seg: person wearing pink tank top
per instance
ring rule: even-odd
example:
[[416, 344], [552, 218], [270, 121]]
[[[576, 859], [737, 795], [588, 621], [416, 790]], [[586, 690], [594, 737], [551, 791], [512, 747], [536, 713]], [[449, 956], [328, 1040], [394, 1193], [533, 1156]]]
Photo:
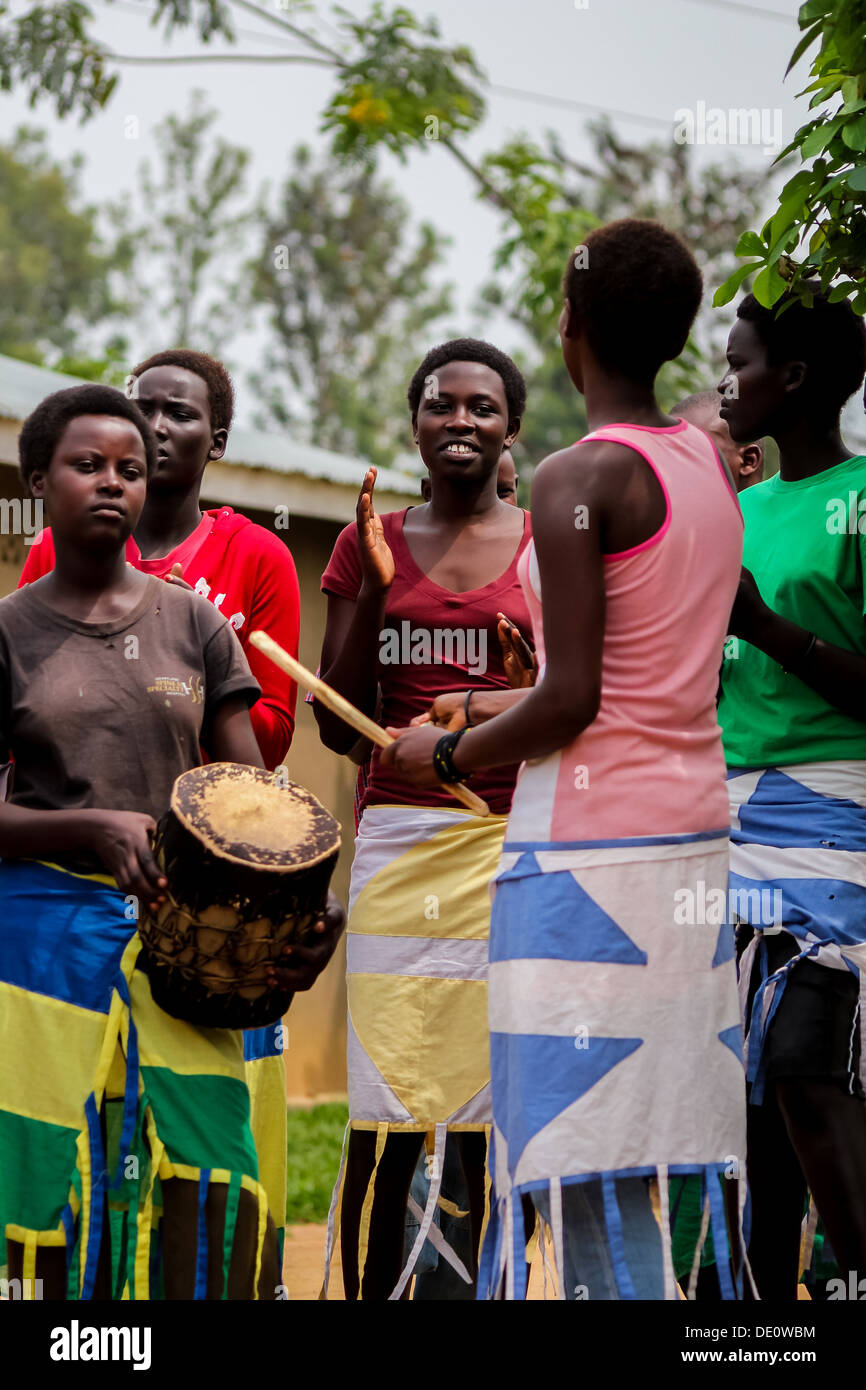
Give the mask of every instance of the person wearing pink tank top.
[[[727, 912], [728, 812], [715, 695], [728, 621], [741, 572], [742, 522], [730, 474], [705, 433], [660, 411], [653, 389], [658, 368], [681, 353], [702, 297], [701, 273], [684, 243], [657, 223], [628, 219], [595, 230], [569, 261], [560, 331], [565, 363], [587, 406], [591, 435], [543, 461], [532, 484], [533, 542], [520, 564], [539, 660], [539, 682], [530, 690], [479, 692], [469, 703], [468, 726], [456, 711], [457, 694], [438, 700], [426, 718], [440, 727], [404, 730], [382, 759], [421, 787], [469, 777], [475, 770], [523, 758], [507, 829], [491, 921], [489, 1001], [496, 1185], [481, 1274], [481, 1296], [520, 1298], [526, 1285], [518, 1199], [529, 1192], [551, 1232], [562, 1299], [677, 1298], [670, 1237], [669, 1176], [699, 1176], [707, 1226], [712, 1228], [723, 1298], [742, 1292], [741, 1220], [744, 1199], [745, 1089], [732, 929]], [[661, 1223], [653, 1215], [649, 1178], [657, 1180]]]

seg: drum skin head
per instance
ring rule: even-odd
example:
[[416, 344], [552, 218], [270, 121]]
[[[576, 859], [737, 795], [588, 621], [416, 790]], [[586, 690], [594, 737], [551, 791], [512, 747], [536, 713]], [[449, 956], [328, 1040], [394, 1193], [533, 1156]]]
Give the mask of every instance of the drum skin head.
[[340, 848], [340, 825], [307, 789], [289, 781], [283, 768], [274, 773], [246, 765], [218, 762], [183, 773], [175, 782], [170, 807], [159, 821], [153, 851], [168, 880], [164, 903], [154, 916], [146, 908], [141, 916], [142, 964], [148, 973], [155, 1002], [170, 1015], [201, 1027], [256, 1028], [276, 1021], [287, 1009], [292, 993], [275, 986], [266, 967], [279, 963], [287, 943], [304, 944], [325, 909], [329, 884]]
[[338, 850], [341, 842], [340, 824], [307, 789], [288, 780], [283, 769], [274, 772], [235, 763], [212, 763], [183, 774], [175, 781], [170, 808], [181, 824], [215, 856], [249, 867], [290, 873], [322, 862]]

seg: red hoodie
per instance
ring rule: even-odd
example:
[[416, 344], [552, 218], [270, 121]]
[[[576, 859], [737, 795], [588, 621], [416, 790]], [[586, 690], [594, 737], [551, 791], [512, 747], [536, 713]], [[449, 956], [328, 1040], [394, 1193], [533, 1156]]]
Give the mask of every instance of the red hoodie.
[[[225, 506], [206, 513], [214, 520], [208, 535], [184, 563], [183, 552], [188, 540], [157, 562], [146, 562], [147, 572], [163, 578], [181, 556], [183, 579], [222, 613], [236, 631], [252, 671], [263, 693], [251, 710], [252, 725], [266, 766], [271, 770], [283, 760], [292, 742], [297, 687], [266, 657], [248, 644], [249, 632], [262, 628], [295, 658], [298, 653], [300, 608], [299, 587], [294, 563], [289, 549], [271, 532]], [[35, 581], [53, 568], [55, 555], [50, 528], [45, 529], [31, 547], [18, 586]], [[127, 541], [127, 559], [137, 568], [142, 568], [141, 555], [133, 537]]]

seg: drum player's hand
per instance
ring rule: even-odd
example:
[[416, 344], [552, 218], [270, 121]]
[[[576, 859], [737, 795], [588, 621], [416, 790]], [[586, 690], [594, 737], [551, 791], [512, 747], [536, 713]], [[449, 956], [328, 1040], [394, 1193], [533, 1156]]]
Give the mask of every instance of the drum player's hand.
[[453, 733], [465, 725], [465, 713], [466, 691], [438, 695], [429, 710], [422, 714], [414, 717], [410, 722], [410, 727], [418, 727], [427, 724], [431, 724]]
[[345, 926], [345, 911], [333, 892], [329, 891], [327, 903], [323, 915], [314, 925], [312, 938], [308, 938], [309, 945], [301, 946], [296, 944], [284, 946], [281, 965], [266, 965], [266, 972], [272, 985], [286, 991], [299, 992], [310, 989], [329, 962], [335, 951]]
[[97, 854], [109, 874], [114, 877], [122, 894], [135, 896], [141, 904], [155, 910], [166, 900], [167, 879], [163, 876], [152, 852], [151, 837], [157, 826], [152, 817], [144, 813], [96, 810], [81, 813], [88, 819], [87, 832], [88, 846]]
[[395, 737], [395, 742], [380, 751], [381, 765], [393, 767], [399, 776], [421, 788], [442, 788], [442, 783], [433, 764], [433, 752], [442, 734], [441, 728], [428, 724], [420, 727], [400, 729], [389, 727], [387, 731]]

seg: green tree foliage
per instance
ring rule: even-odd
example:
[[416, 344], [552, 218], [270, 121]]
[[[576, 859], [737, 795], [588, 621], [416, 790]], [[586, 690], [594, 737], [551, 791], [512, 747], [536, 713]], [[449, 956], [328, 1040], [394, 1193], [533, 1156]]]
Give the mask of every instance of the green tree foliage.
[[[371, 169], [381, 151], [404, 159], [410, 151], [445, 150], [472, 177], [478, 196], [503, 214], [501, 239], [495, 254], [500, 304], [524, 327], [542, 359], [536, 397], [548, 407], [542, 438], [529, 442], [529, 452], [546, 443], [561, 424], [565, 435], [581, 420], [554, 341], [562, 273], [568, 254], [597, 222], [623, 214], [655, 216], [684, 232], [709, 275], [728, 273], [727, 250], [755, 215], [761, 179], [734, 167], [692, 172], [685, 147], [675, 144], [626, 147], [604, 126], [593, 133], [596, 167], [581, 167], [550, 135], [542, 146], [517, 136], [479, 162], [467, 155], [465, 139], [483, 120], [485, 76], [468, 48], [443, 44], [436, 20], [422, 21], [401, 5], [389, 10], [378, 0], [361, 20], [338, 6], [332, 11], [339, 31], [335, 45], [299, 25], [294, 0], [280, 0], [266, 8], [246, 0], [157, 0], [153, 20], [167, 34], [175, 27], [197, 25], [200, 38], [231, 37], [230, 14], [249, 9], [297, 40], [301, 48], [285, 61], [314, 63], [332, 69], [335, 90], [323, 113], [323, 129], [331, 133], [333, 154], [353, 168]], [[300, 342], [310, 351], [312, 318], [290, 307], [287, 291], [303, 297], [303, 287], [290, 266], [279, 282], [263, 258], [255, 275], [259, 302], [272, 302], [272, 322], [282, 342], [284, 380], [277, 352], [262, 380], [274, 419], [297, 419], [297, 393], [314, 387], [317, 438], [339, 448], [338, 412], [348, 412], [353, 438], [371, 438], [370, 453], [381, 449], [382, 425], [373, 421], [367, 359], [349, 357], [339, 331], [330, 335], [333, 379], [327, 384], [318, 365], [310, 378], [294, 355]], [[700, 356], [714, 345], [705, 321], [680, 362], [666, 369], [662, 391], [672, 399], [704, 383], [713, 371]], [[316, 265], [305, 267], [335, 297], [350, 289], [345, 266], [317, 252]], [[75, 11], [81, 33], [66, 58], [57, 47], [53, 59], [61, 67], [94, 41], [77, 0], [60, 0], [53, 12]], [[77, 104], [84, 117], [109, 98], [111, 89], [79, 90]], [[363, 260], [362, 242], [329, 220], [328, 227]], [[435, 260], [435, 237], [428, 233], [426, 268]], [[285, 241], [277, 225], [269, 226], [269, 246]], [[329, 328], [322, 313], [317, 324], [323, 333]], [[58, 99], [49, 82], [45, 92]]]
[[731, 300], [746, 277], [755, 273], [753, 292], [764, 306], [773, 306], [789, 286], [811, 303], [809, 284], [818, 279], [824, 291], [833, 284], [831, 299], [850, 299], [856, 312], [866, 314], [866, 0], [810, 0], [798, 10], [802, 35], [789, 64], [788, 72], [817, 40], [820, 45], [811, 65], [810, 108], [816, 114], [798, 130], [792, 142], [779, 157], [796, 152], [805, 166], [783, 186], [777, 208], [759, 233], [747, 231], [738, 239], [737, 255], [750, 258], [717, 289], [715, 303], [724, 304]]
[[440, 42], [440, 28], [434, 19], [421, 22], [411, 12], [400, 6], [390, 14], [378, 2], [361, 22], [340, 6], [335, 11], [343, 31], [352, 39], [351, 57], [339, 64], [339, 89], [323, 114], [323, 128], [334, 132], [334, 152], [339, 156], [367, 158], [381, 146], [405, 161], [408, 148], [443, 139], [452, 145], [454, 137], [470, 132], [484, 116], [485, 104], [478, 89], [484, 79], [471, 51], [463, 45], [450, 49]]
[[[31, 107], [46, 98], [61, 118], [74, 112], [84, 121], [107, 103], [116, 88], [118, 77], [112, 54], [92, 35], [93, 12], [82, 0], [53, 0], [35, 5], [21, 16], [13, 16], [8, 0], [0, 0], [0, 90], [24, 89]], [[205, 43], [217, 34], [233, 40], [228, 5], [221, 0], [155, 0], [152, 23], [169, 36], [175, 28], [194, 26]]]
[[[287, 63], [305, 63], [332, 69], [336, 89], [323, 114], [323, 128], [332, 134], [335, 154], [364, 161], [385, 148], [404, 160], [409, 149], [446, 148], [483, 185], [480, 174], [455, 141], [475, 128], [485, 115], [484, 77], [468, 47], [444, 45], [435, 19], [421, 20], [401, 5], [390, 11], [378, 0], [361, 20], [338, 5], [332, 9], [339, 36], [336, 47], [297, 22], [307, 5], [301, 0], [275, 0], [267, 7], [248, 0], [155, 0], [151, 23], [168, 39], [176, 29], [194, 28], [204, 44], [217, 37], [234, 43], [231, 19], [234, 10], [250, 11], [299, 43], [299, 49], [281, 59]], [[0, 0], [0, 90], [24, 87], [32, 106], [44, 98], [61, 117], [75, 111], [81, 120], [88, 120], [112, 98], [123, 61], [143, 61], [141, 55], [113, 55], [95, 36], [93, 14], [81, 0], [58, 0], [52, 5], [37, 4], [22, 17], [11, 19], [8, 4]]]
[[254, 200], [246, 191], [246, 173], [250, 158], [249, 152], [211, 134], [219, 112], [208, 108], [202, 91], [193, 91], [186, 115], [170, 115], [153, 130], [160, 161], [155, 169], [145, 160], [138, 170], [135, 195], [113, 209], [113, 218], [136, 257], [128, 288], [139, 342], [201, 347], [222, 352], [241, 312], [238, 297], [244, 248], [250, 221], [257, 215]]
[[[494, 262], [500, 276], [484, 292], [485, 301], [507, 311], [527, 331], [541, 357], [529, 366], [530, 406], [521, 439], [526, 456], [534, 462], [585, 430], [585, 412], [564, 367], [554, 329], [562, 299], [561, 278], [568, 258], [592, 227], [623, 216], [657, 219], [682, 235], [696, 255], [708, 284], [736, 263], [732, 248], [757, 211], [765, 184], [764, 173], [729, 164], [693, 168], [688, 147], [672, 142], [632, 146], [619, 139], [606, 121], [590, 124], [591, 154], [584, 163], [575, 159], [551, 133], [544, 148], [519, 138], [484, 161], [483, 172], [510, 207]], [[705, 310], [682, 357], [661, 369], [659, 393], [664, 405], [714, 383], [724, 333], [715, 316]]]
[[[377, 0], [362, 21], [338, 5], [333, 8], [341, 39], [336, 49], [296, 22], [299, 14], [309, 7], [300, 0], [275, 0], [269, 5], [254, 4], [251, 0], [154, 0], [151, 22], [168, 39], [178, 29], [193, 28], [205, 44], [218, 37], [233, 43], [232, 11], [249, 10], [300, 42], [301, 50], [285, 59], [332, 67], [340, 87], [326, 112], [326, 123], [335, 132], [341, 152], [360, 155], [380, 143], [401, 154], [407, 141], [429, 139], [428, 116], [436, 116], [455, 134], [470, 129], [481, 119], [485, 106], [477, 89], [482, 76], [470, 51], [461, 45], [451, 49], [441, 43], [436, 20], [423, 21], [401, 6], [390, 12]], [[7, 0], [0, 0], [0, 89], [24, 88], [32, 105], [46, 98], [62, 118], [74, 111], [85, 121], [107, 104], [116, 89], [120, 59], [95, 37], [93, 12], [80, 0], [57, 0], [52, 4], [36, 4], [22, 16], [12, 17]]]
[[10, 17], [10, 4], [0, 1], [0, 90], [9, 91], [16, 87], [24, 88], [31, 108], [44, 98], [49, 98], [61, 118], [76, 110], [83, 119], [106, 103], [115, 89], [117, 76], [106, 71], [106, 51], [90, 35], [87, 28], [93, 13], [79, 0], [71, 0], [58, 4], [37, 4], [22, 16]]
[[53, 160], [48, 152], [44, 132], [21, 126], [8, 145], [0, 145], [0, 352], [36, 362], [64, 366], [65, 355], [74, 354], [84, 364], [93, 345], [92, 325], [110, 320], [121, 308], [110, 289], [113, 273], [128, 264], [128, 249], [122, 244], [107, 246], [97, 231], [97, 211], [82, 202], [79, 186], [80, 159], [64, 165]]
[[[765, 174], [730, 163], [693, 168], [688, 146], [671, 142], [652, 142], [638, 147], [619, 139], [607, 121], [602, 120], [589, 124], [591, 148], [587, 161], [577, 161], [551, 132], [543, 149], [518, 138], [484, 161], [483, 170], [498, 187], [511, 212], [519, 214], [520, 232], [506, 228], [495, 258], [498, 268], [521, 267], [513, 289], [520, 313], [536, 332], [544, 331], [561, 303], [561, 276], [569, 254], [591, 227], [625, 216], [655, 219], [682, 235], [695, 254], [706, 276], [713, 278], [734, 262], [732, 247], [759, 204], [765, 187]], [[705, 341], [711, 325], [703, 323]]]
[[423, 224], [410, 241], [408, 208], [369, 165], [316, 164], [307, 148], [298, 147], [274, 209], [265, 211], [261, 247], [249, 266], [253, 304], [265, 307], [271, 340], [264, 369], [254, 380], [265, 413], [261, 423], [298, 424], [313, 444], [340, 452], [356, 452], [378, 464], [390, 463], [396, 453], [410, 446], [405, 393], [409, 378], [430, 342], [433, 325], [450, 311], [450, 287], [433, 285], [431, 275], [441, 261], [444, 241], [432, 227]]

